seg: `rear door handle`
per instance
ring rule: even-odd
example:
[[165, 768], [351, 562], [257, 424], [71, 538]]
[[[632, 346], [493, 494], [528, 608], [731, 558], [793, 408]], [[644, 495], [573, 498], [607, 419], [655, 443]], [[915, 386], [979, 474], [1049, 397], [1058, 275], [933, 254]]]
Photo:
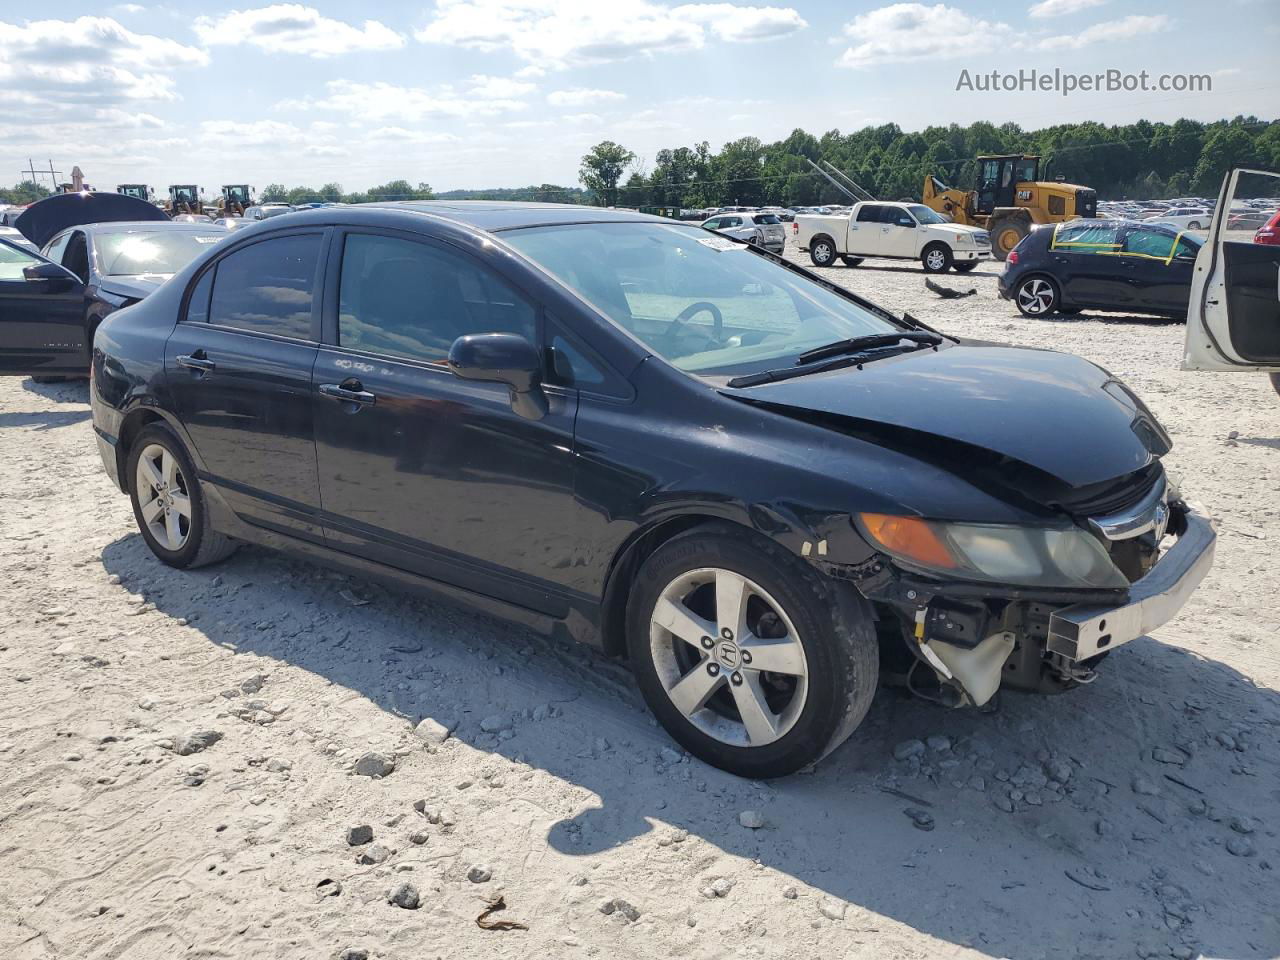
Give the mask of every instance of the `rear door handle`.
[[357, 381], [348, 380], [341, 384], [321, 384], [318, 389], [321, 395], [342, 402], [348, 402], [363, 405], [373, 405], [376, 401], [376, 395], [363, 390], [362, 384]]
[[197, 350], [193, 355], [177, 355], [176, 362], [179, 366], [196, 371], [205, 373], [213, 371], [216, 367], [215, 363], [207, 358], [202, 350]]

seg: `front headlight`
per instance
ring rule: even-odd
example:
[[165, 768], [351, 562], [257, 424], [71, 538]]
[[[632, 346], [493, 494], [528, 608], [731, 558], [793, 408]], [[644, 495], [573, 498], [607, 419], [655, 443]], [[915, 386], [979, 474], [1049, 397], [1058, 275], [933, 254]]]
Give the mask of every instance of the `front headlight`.
[[968, 246], [974, 244], [974, 239], [972, 235], [967, 233], [963, 233], [956, 236], [956, 246]]
[[856, 515], [855, 523], [871, 543], [906, 565], [933, 574], [1019, 586], [1067, 588], [1115, 588], [1128, 586], [1127, 578], [1114, 566], [1104, 546], [1092, 535], [1076, 527], [1048, 528], [987, 524], [950, 523], [903, 516], [865, 513]]

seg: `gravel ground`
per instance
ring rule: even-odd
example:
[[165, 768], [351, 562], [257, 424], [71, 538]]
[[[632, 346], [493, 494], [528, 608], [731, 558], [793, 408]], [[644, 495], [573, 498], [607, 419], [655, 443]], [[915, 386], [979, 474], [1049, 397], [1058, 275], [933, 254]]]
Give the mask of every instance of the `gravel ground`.
[[[1280, 538], [1280, 403], [1264, 377], [1179, 373], [1182, 326], [1116, 315], [1029, 322], [995, 296], [995, 267], [940, 282], [978, 295], [946, 302], [925, 291], [918, 267], [871, 261], [824, 272], [867, 296], [954, 333], [1082, 353], [1127, 380], [1176, 439], [1169, 462], [1189, 494], [1221, 518], [1217, 566], [1177, 621], [1113, 654], [1097, 683], [1057, 699], [1005, 696], [998, 712], [949, 711], [884, 690], [861, 731], [814, 772], [767, 784], [734, 779], [681, 754], [648, 717], [623, 665], [468, 613], [402, 596], [251, 547], [217, 567], [181, 574], [153, 561], [135, 530], [128, 502], [108, 484], [93, 444], [85, 385], [0, 380], [0, 954], [14, 958], [355, 958], [676, 957], [850, 958], [1273, 957], [1280, 955], [1280, 668], [1275, 550]], [[506, 907], [477, 921], [500, 895]], [[485, 929], [507, 919], [527, 929]]]

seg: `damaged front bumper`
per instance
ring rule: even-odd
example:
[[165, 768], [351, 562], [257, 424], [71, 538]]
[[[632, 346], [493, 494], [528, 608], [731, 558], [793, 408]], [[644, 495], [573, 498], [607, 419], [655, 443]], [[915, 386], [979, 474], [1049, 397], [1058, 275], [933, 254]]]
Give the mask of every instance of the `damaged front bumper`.
[[1077, 604], [1055, 611], [1050, 617], [1046, 649], [1073, 662], [1083, 661], [1147, 634], [1172, 619], [1181, 609], [1211, 568], [1216, 544], [1216, 534], [1212, 518], [1192, 506], [1186, 513], [1186, 529], [1147, 574], [1130, 587], [1128, 601], [1119, 605]]
[[[893, 611], [916, 668], [927, 666], [944, 692], [944, 702], [983, 705], [1002, 687], [1038, 693], [1060, 692], [1094, 679], [1094, 667], [1109, 652], [1154, 630], [1176, 616], [1212, 566], [1216, 537], [1213, 521], [1200, 508], [1178, 502], [1177, 539], [1141, 577], [1122, 590], [1089, 591], [1016, 587], [1007, 585], [936, 581], [897, 570], [889, 559], [880, 555], [855, 569], [828, 573], [855, 581], [865, 597]], [[905, 671], [905, 683], [911, 688], [913, 668]]]

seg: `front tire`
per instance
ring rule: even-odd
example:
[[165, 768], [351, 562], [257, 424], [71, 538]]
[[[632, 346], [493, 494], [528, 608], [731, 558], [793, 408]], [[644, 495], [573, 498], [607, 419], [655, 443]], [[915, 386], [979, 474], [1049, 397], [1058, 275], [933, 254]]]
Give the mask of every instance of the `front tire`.
[[950, 269], [953, 264], [953, 256], [949, 247], [942, 243], [936, 242], [926, 246], [921, 255], [921, 261], [925, 271], [929, 273], [943, 273]]
[[675, 740], [703, 761], [743, 777], [766, 778], [787, 775], [821, 759], [846, 739], [863, 719], [870, 705], [878, 678], [878, 649], [869, 608], [850, 586], [834, 583], [769, 540], [729, 523], [696, 528], [664, 544], [645, 561], [632, 585], [627, 630], [629, 656], [642, 693], [651, 710]]
[[1057, 311], [1060, 304], [1060, 294], [1056, 284], [1048, 277], [1032, 276], [1021, 281], [1015, 290], [1014, 301], [1020, 312], [1025, 316], [1033, 318], [1041, 318]]
[[810, 246], [810, 258], [814, 266], [826, 268], [833, 265], [837, 256], [834, 242], [825, 235], [812, 239]]
[[127, 475], [130, 479], [130, 496], [136, 521], [144, 539], [154, 555], [168, 565], [178, 568], [194, 568], [219, 561], [235, 551], [237, 543], [208, 525], [208, 513], [194, 465], [178, 437], [166, 426], [157, 423], [146, 426], [137, 436], [127, 458]]

